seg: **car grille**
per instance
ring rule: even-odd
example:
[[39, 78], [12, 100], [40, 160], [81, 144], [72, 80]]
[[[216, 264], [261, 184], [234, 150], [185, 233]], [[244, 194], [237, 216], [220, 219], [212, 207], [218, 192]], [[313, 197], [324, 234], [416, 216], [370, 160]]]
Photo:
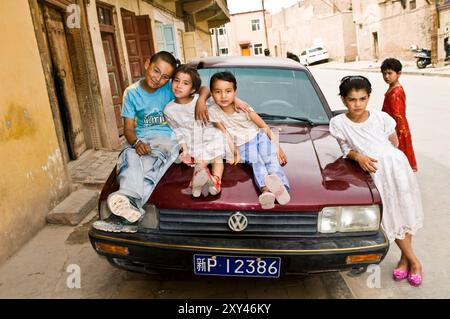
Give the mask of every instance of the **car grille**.
[[232, 235], [248, 237], [249, 236], [266, 236], [270, 237], [277, 236], [284, 236], [288, 237], [305, 236], [317, 234], [317, 225], [318, 213], [314, 212], [251, 212], [241, 211], [240, 213], [246, 216], [248, 220], [248, 225], [246, 229], [240, 232], [236, 232], [231, 230], [228, 225], [228, 218], [237, 211], [200, 211], [164, 210], [159, 210], [159, 224], [160, 232], [164, 233], [194, 235]]

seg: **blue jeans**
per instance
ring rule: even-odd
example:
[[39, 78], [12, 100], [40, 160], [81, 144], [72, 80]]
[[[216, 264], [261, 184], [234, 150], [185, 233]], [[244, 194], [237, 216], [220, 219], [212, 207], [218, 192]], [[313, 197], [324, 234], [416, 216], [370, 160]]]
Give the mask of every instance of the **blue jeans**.
[[242, 161], [251, 165], [253, 172], [254, 180], [259, 189], [265, 186], [265, 177], [270, 174], [274, 174], [279, 177], [288, 191], [289, 191], [289, 183], [285, 174], [278, 160], [277, 153], [273, 143], [264, 132], [260, 131], [255, 138], [254, 138], [249, 142], [238, 147], [239, 154]]
[[118, 179], [120, 187], [117, 193], [127, 196], [136, 207], [140, 209], [143, 214], [142, 208], [146, 203], [150, 197], [156, 186], [167, 170], [178, 157], [179, 151], [177, 143], [169, 138], [164, 136], [153, 136], [146, 138], [140, 138], [143, 142], [149, 144], [151, 148], [151, 153], [141, 156], [139, 156], [131, 145], [127, 143], [125, 149], [121, 152], [119, 156], [117, 169]]

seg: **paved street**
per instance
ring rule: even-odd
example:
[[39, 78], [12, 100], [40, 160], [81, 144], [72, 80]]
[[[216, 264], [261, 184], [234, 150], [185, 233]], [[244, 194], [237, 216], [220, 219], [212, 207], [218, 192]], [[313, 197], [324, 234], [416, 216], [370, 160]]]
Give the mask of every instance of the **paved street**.
[[[136, 274], [116, 269], [95, 253], [87, 239], [87, 229], [96, 216], [95, 210], [77, 227], [48, 225], [16, 254], [0, 267], [0, 298], [288, 298], [450, 298], [449, 277], [446, 266], [450, 261], [448, 247], [447, 228], [450, 223], [450, 199], [447, 194], [450, 187], [450, 131], [446, 129], [450, 121], [450, 89], [450, 78], [406, 75], [402, 77], [408, 100], [408, 116], [413, 134], [413, 140], [419, 165], [418, 179], [421, 186], [426, 217], [425, 226], [414, 239], [417, 254], [425, 264], [424, 284], [418, 288], [412, 288], [406, 282], [396, 283], [391, 280], [391, 272], [399, 257], [399, 250], [393, 245], [387, 257], [379, 268], [358, 277], [351, 277], [346, 273], [341, 273], [285, 278], [278, 280], [197, 277], [176, 275], [159, 277]], [[339, 79], [346, 75], [360, 73], [355, 71], [324, 70], [315, 65], [311, 70], [333, 109], [339, 109], [343, 107], [337, 94]], [[378, 110], [381, 106], [386, 86], [378, 73], [362, 73], [373, 82], [373, 91], [370, 108]], [[67, 282], [76, 266], [81, 271], [80, 288], [68, 288]], [[100, 151], [97, 156], [88, 159], [95, 164], [100, 157], [109, 163], [116, 153], [106, 154]], [[75, 163], [73, 168], [83, 176], [89, 176], [84, 170], [93, 165], [82, 166]], [[81, 183], [90, 181], [87, 177]]]
[[[419, 169], [417, 176], [421, 188], [425, 217], [424, 227], [413, 239], [413, 244], [418, 257], [422, 260], [424, 268], [424, 284], [418, 288], [411, 288], [407, 282], [396, 283], [391, 280], [391, 272], [400, 256], [400, 252], [395, 244], [391, 246], [390, 252], [381, 265], [381, 275], [380, 288], [369, 289], [366, 282], [375, 272], [365, 274], [358, 278], [350, 278], [347, 274], [343, 276], [356, 298], [450, 298], [450, 293], [448, 267], [450, 260], [450, 253], [448, 247], [448, 225], [450, 225], [450, 199], [449, 195], [450, 183], [450, 130], [448, 129], [450, 121], [450, 78], [413, 75], [403, 75], [400, 80], [404, 87], [407, 98], [407, 114], [412, 133], [413, 141]], [[338, 95], [339, 80], [345, 75], [363, 74], [372, 82], [373, 88], [369, 109], [381, 109], [385, 92], [387, 88], [379, 73], [366, 72], [329, 70], [320, 69], [325, 66], [312, 66], [311, 70], [324, 93], [332, 109], [341, 109], [343, 106]]]
[[[106, 260], [95, 253], [88, 241], [87, 232], [89, 225], [96, 216], [95, 210], [78, 227], [60, 226], [47, 226], [0, 268], [0, 298], [144, 298], [157, 299], [161, 298], [240, 299], [278, 298], [283, 299], [293, 298], [297, 299], [308, 298], [353, 298], [339, 273], [317, 275], [306, 277], [290, 277], [277, 280], [221, 277], [195, 277], [191, 275], [178, 275], [150, 276], [119, 270], [110, 265]], [[77, 267], [80, 271], [80, 288], [76, 288], [75, 281], [71, 281], [71, 275]]]

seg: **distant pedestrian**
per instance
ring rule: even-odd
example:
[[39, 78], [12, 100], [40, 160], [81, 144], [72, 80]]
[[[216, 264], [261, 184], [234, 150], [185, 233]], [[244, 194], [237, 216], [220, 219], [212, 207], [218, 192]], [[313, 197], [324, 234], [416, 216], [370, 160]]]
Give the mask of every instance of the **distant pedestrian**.
[[414, 151], [412, 143], [412, 139], [410, 130], [406, 116], [406, 96], [402, 86], [399, 81], [402, 70], [402, 65], [400, 61], [394, 58], [390, 58], [385, 60], [384, 60], [381, 66], [381, 73], [382, 71], [384, 81], [390, 86], [385, 94], [385, 96], [382, 111], [388, 113], [396, 122], [396, 131], [399, 142], [398, 148], [406, 155], [413, 171], [417, 172], [417, 165]]
[[423, 226], [423, 214], [420, 190], [415, 176], [404, 153], [397, 149], [398, 140], [395, 130], [396, 122], [386, 113], [375, 110], [367, 111], [367, 107], [372, 89], [369, 80], [362, 76], [347, 76], [342, 79], [339, 88], [339, 93], [343, 103], [348, 109], [347, 113], [335, 116], [330, 121], [330, 133], [338, 140], [344, 156], [358, 163], [363, 170], [369, 172], [380, 194], [383, 206], [382, 219], [382, 227], [390, 241], [395, 241], [401, 251], [401, 257], [393, 273], [394, 280], [399, 281], [405, 279], [413, 286], [419, 286], [422, 282], [422, 265], [414, 253], [412, 246], [412, 237]]

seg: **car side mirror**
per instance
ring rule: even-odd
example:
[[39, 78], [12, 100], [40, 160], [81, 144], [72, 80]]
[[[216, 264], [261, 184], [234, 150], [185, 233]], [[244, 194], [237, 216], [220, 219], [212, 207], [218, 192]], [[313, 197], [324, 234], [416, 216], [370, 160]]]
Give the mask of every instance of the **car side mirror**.
[[347, 111], [347, 109], [340, 109], [342, 110], [338, 110], [332, 111], [332, 116], [334, 117], [340, 114], [348, 112]]

